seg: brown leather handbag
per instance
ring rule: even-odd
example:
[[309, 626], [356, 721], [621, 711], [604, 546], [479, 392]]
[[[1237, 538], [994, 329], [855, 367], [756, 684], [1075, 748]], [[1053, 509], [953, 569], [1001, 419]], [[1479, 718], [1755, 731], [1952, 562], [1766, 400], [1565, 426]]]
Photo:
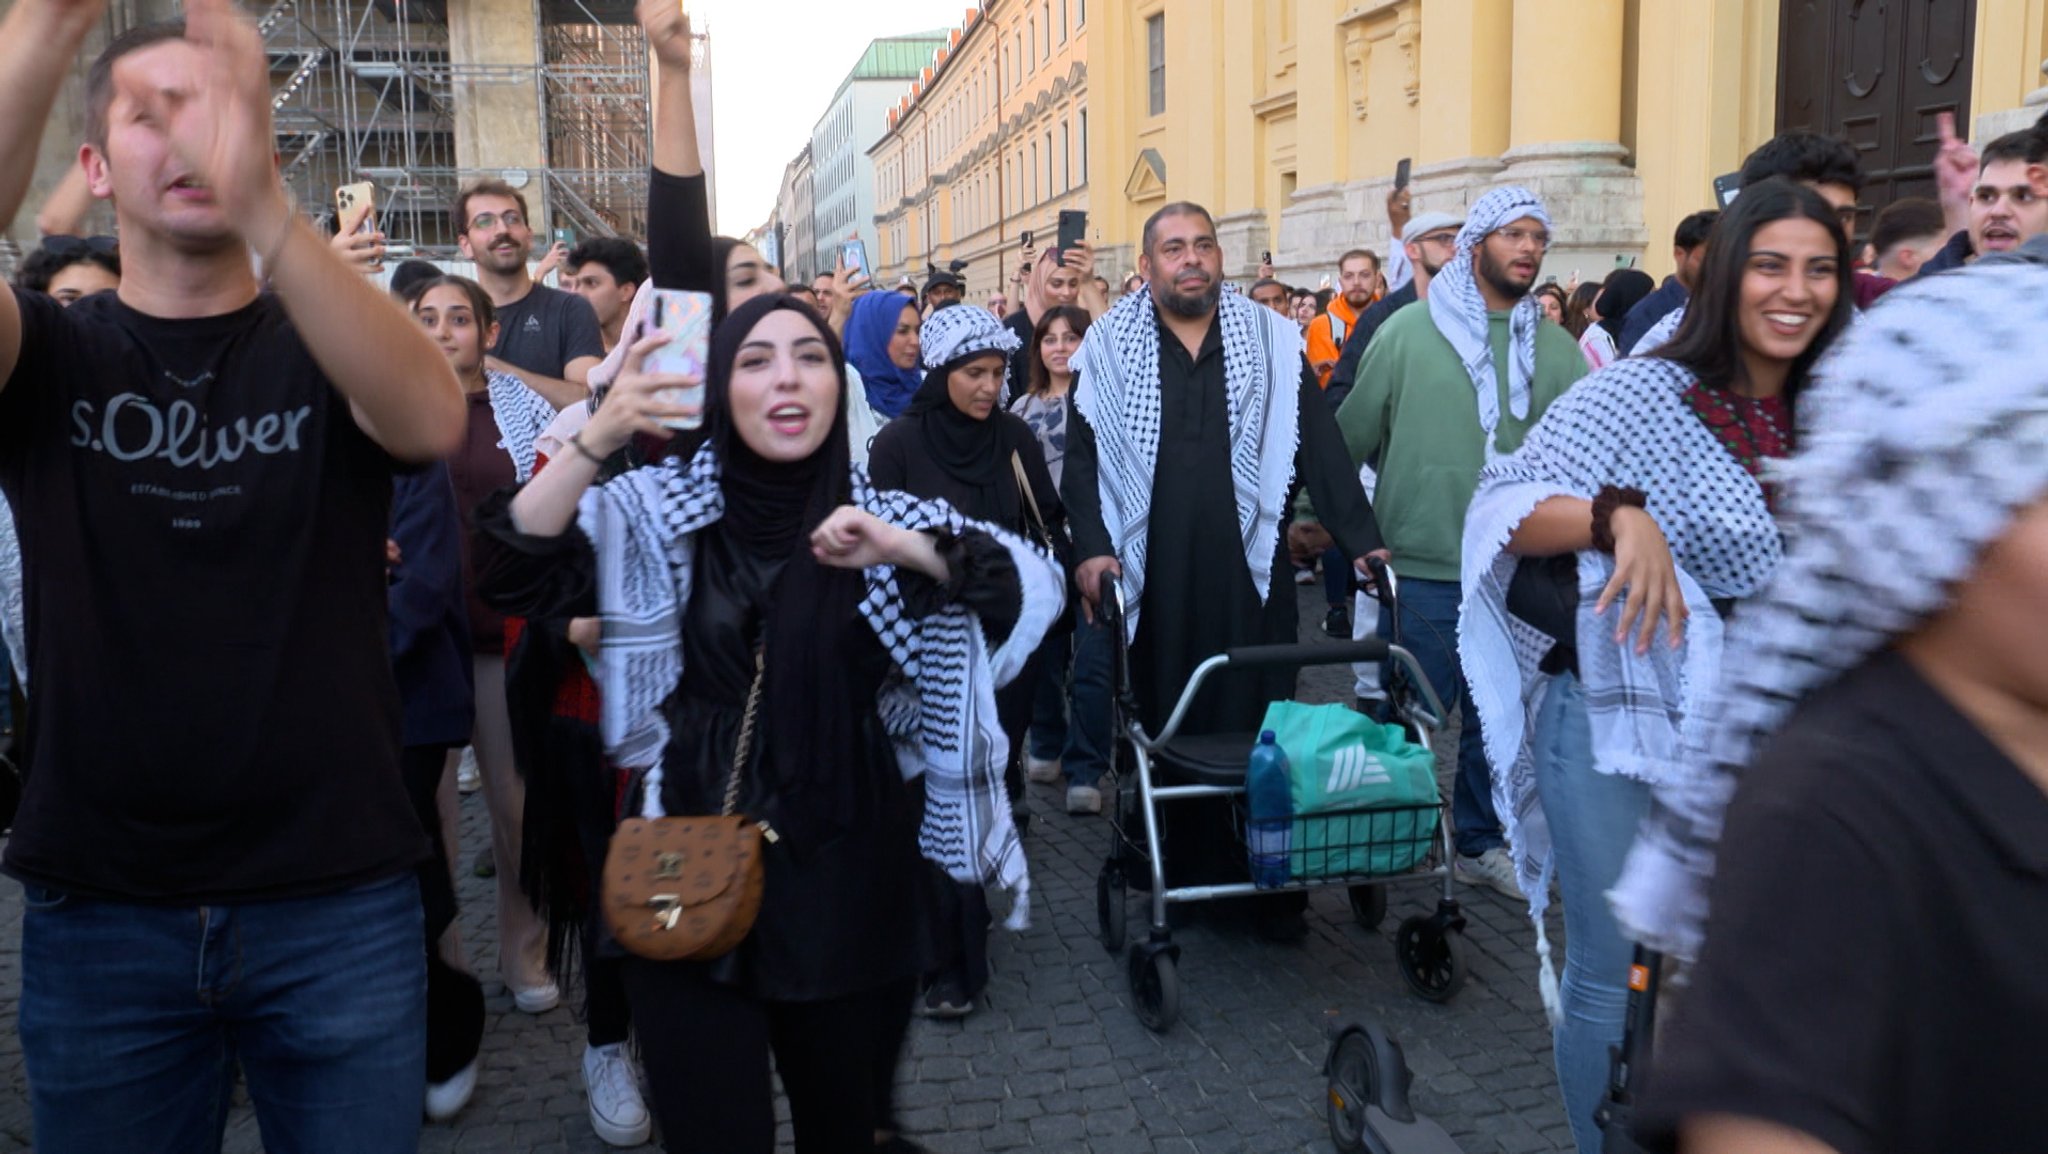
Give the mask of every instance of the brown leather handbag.
[[750, 691], [721, 816], [628, 818], [615, 830], [605, 861], [602, 890], [604, 917], [613, 936], [626, 949], [639, 956], [664, 961], [715, 959], [735, 949], [751, 930], [759, 910], [764, 885], [763, 840], [775, 841], [774, 831], [735, 812], [743, 770], [749, 759], [762, 687], [763, 657], [757, 652], [757, 673]]

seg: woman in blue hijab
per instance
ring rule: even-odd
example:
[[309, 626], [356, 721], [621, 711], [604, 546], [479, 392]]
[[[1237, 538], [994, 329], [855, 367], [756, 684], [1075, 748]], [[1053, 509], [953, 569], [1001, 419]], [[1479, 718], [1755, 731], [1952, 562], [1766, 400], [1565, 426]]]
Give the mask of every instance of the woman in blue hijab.
[[870, 406], [886, 420], [902, 415], [921, 385], [919, 326], [922, 321], [914, 302], [899, 292], [869, 292], [856, 300], [844, 334], [847, 360], [859, 372]]

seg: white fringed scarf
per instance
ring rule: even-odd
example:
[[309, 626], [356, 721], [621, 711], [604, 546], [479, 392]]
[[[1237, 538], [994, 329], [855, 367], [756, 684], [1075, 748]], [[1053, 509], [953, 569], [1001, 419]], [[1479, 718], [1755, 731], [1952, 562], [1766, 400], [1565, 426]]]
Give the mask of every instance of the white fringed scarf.
[[[1071, 363], [1076, 375], [1072, 403], [1090, 425], [1096, 437], [1101, 515], [1122, 570], [1127, 639], [1135, 639], [1145, 586], [1150, 512], [1159, 449], [1161, 414], [1159, 322], [1149, 287], [1127, 295], [1090, 327]], [[1292, 483], [1299, 434], [1299, 393], [1304, 344], [1295, 324], [1233, 292], [1220, 293], [1218, 313], [1224, 356], [1231, 467], [1236, 513], [1247, 564], [1261, 604], [1268, 598], [1284, 503]]]
[[[1487, 461], [1495, 458], [1495, 431], [1500, 419], [1498, 374], [1493, 358], [1488, 309], [1477, 282], [1475, 249], [1493, 232], [1520, 219], [1535, 218], [1548, 230], [1551, 221], [1540, 199], [1523, 187], [1507, 186], [1490, 191], [1473, 204], [1456, 239], [1456, 255], [1429, 284], [1428, 311], [1435, 326], [1456, 351], [1474, 386]], [[1517, 419], [1526, 419], [1531, 410], [1537, 333], [1544, 314], [1532, 293], [1519, 300], [1510, 312], [1509, 412]]]
[[[922, 853], [961, 883], [995, 882], [1016, 896], [1006, 926], [1021, 930], [1028, 922], [1028, 872], [1002, 777], [1009, 746], [998, 719], [994, 691], [1016, 677], [1064, 608], [1064, 577], [1057, 565], [1026, 542], [997, 528], [966, 520], [944, 503], [873, 489], [863, 469], [852, 469], [853, 504], [894, 526], [915, 531], [983, 531], [1004, 545], [1016, 566], [1024, 594], [1019, 619], [1003, 644], [990, 653], [976, 617], [958, 605], [915, 621], [909, 616], [892, 566], [866, 570], [867, 594], [859, 608], [895, 665], [878, 708], [906, 779], [924, 775], [927, 802], [919, 840]], [[649, 766], [645, 816], [660, 816], [660, 767], [669, 732], [661, 710], [683, 673], [682, 625], [691, 589], [695, 533], [720, 519], [725, 508], [716, 453], [706, 444], [687, 465], [677, 459], [629, 472], [583, 495], [578, 523], [596, 548], [602, 643], [597, 664], [601, 687], [601, 732], [616, 764]]]

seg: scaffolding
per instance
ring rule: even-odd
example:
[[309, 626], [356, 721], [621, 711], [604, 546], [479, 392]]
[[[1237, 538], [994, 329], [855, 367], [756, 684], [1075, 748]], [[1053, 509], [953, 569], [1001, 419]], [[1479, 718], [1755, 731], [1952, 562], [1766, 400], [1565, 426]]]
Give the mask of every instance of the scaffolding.
[[[336, 187], [366, 179], [375, 185], [379, 224], [389, 240], [432, 260], [457, 257], [456, 234], [448, 213], [461, 184], [481, 177], [506, 175], [505, 166], [461, 168], [456, 157], [455, 105], [473, 84], [512, 82], [531, 86], [545, 152], [540, 172], [527, 174], [541, 186], [535, 234], [645, 237], [651, 121], [649, 54], [629, 0], [539, 0], [531, 65], [462, 65], [451, 59], [446, 0], [273, 0], [257, 17], [270, 61], [275, 129], [285, 182], [304, 213], [331, 228]], [[701, 114], [708, 121], [709, 39], [700, 29], [694, 49]]]

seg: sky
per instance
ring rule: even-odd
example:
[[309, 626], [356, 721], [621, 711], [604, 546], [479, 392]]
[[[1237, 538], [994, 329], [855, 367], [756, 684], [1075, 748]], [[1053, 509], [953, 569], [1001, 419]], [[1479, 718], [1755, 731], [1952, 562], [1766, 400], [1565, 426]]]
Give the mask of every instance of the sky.
[[883, 0], [869, 5], [841, 0], [687, 0], [692, 17], [710, 33], [713, 62], [714, 171], [719, 233], [736, 237], [765, 222], [773, 209], [784, 166], [798, 154], [828, 103], [869, 42], [877, 37], [957, 27], [974, 0]]

